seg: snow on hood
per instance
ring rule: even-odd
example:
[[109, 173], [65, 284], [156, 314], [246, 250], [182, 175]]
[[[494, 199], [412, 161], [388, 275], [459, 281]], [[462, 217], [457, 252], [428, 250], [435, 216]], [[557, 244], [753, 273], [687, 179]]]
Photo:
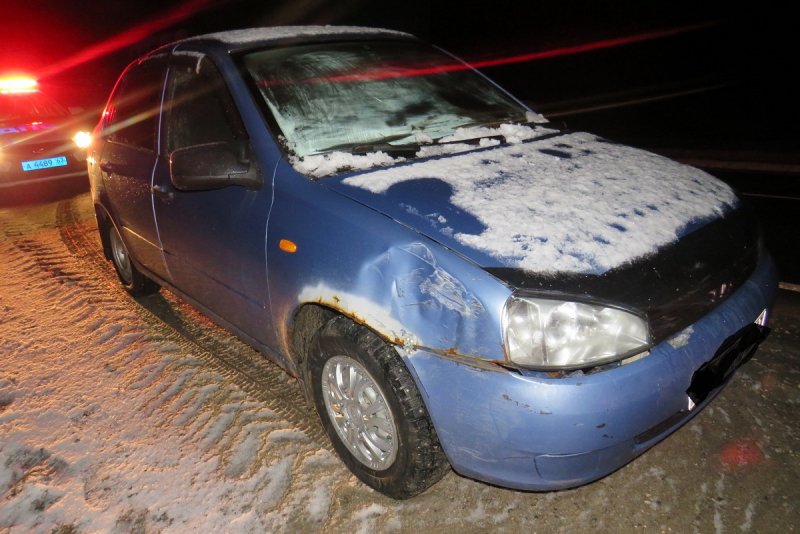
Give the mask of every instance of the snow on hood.
[[405, 161], [403, 157], [393, 157], [382, 151], [375, 152], [363, 155], [354, 154], [338, 151], [328, 153], [308, 156], [303, 158], [291, 157], [290, 162], [297, 171], [313, 177], [322, 177], [334, 174], [342, 169], [357, 170], [365, 170], [380, 166], [386, 166]]
[[571, 133], [408, 163], [359, 174], [325, 180], [326, 185], [375, 208], [473, 259], [484, 267], [513, 267], [535, 272], [601, 273], [652, 253], [696, 227], [729, 211], [739, 202], [731, 188], [702, 171], [641, 150], [611, 143], [587, 133]]

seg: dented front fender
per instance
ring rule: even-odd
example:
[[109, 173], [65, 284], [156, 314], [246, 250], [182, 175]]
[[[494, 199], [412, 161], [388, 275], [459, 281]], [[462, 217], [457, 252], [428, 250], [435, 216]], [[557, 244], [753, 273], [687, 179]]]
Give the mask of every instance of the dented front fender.
[[[297, 310], [305, 304], [320, 304], [366, 325], [388, 341], [408, 351], [420, 348], [452, 358], [470, 358], [483, 361], [503, 360], [502, 334], [500, 329], [502, 308], [512, 290], [478, 266], [429, 239], [381, 214], [336, 193], [327, 191], [321, 183], [304, 180], [290, 180], [291, 169], [276, 173], [275, 196], [267, 239], [267, 255], [272, 309], [275, 315], [277, 342], [289, 353], [292, 320]], [[281, 239], [289, 239], [298, 244], [296, 252], [286, 253], [278, 245]], [[303, 199], [315, 197], [314, 207]], [[313, 210], [313, 221], [303, 215]]]

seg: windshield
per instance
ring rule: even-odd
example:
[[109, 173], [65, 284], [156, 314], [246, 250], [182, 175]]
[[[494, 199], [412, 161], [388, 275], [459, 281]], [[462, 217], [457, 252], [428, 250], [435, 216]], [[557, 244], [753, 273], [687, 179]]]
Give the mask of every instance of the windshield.
[[243, 63], [291, 150], [300, 157], [334, 151], [347, 151], [364, 144], [391, 143], [395, 145], [434, 140], [452, 134], [456, 128], [526, 120], [526, 109], [478, 73], [431, 46], [411, 41], [357, 41], [353, 42], [323, 43], [278, 48], [249, 53], [242, 57]]
[[24, 94], [12, 94], [0, 95], [0, 123], [7, 123], [11, 122], [24, 123], [34, 122], [49, 119], [65, 117], [69, 114], [62, 106], [51, 99], [40, 93], [28, 93]]

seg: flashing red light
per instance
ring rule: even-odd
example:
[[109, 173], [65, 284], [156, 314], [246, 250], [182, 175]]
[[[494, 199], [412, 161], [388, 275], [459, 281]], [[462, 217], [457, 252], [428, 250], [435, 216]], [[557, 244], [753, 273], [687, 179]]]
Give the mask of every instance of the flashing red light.
[[38, 84], [36, 80], [30, 77], [24, 76], [7, 76], [5, 77], [0, 77], [0, 93], [6, 94], [15, 93], [30, 93], [38, 90]]
[[173, 8], [158, 18], [146, 21], [130, 28], [117, 32], [115, 36], [90, 46], [77, 53], [58, 62], [38, 73], [41, 80], [112, 53], [141, 41], [152, 35], [188, 18], [211, 6], [215, 0], [186, 0], [179, 5]]

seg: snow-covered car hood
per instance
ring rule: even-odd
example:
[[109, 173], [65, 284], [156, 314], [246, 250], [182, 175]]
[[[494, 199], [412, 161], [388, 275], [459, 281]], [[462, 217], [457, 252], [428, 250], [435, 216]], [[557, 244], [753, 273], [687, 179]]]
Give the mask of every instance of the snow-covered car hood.
[[466, 256], [485, 268], [504, 267], [539, 273], [553, 272], [599, 274], [653, 253], [695, 229], [729, 212], [739, 202], [731, 188], [704, 172], [641, 150], [616, 144], [586, 133], [552, 133], [524, 142], [403, 163], [387, 168], [324, 179], [325, 185], [379, 211]]

